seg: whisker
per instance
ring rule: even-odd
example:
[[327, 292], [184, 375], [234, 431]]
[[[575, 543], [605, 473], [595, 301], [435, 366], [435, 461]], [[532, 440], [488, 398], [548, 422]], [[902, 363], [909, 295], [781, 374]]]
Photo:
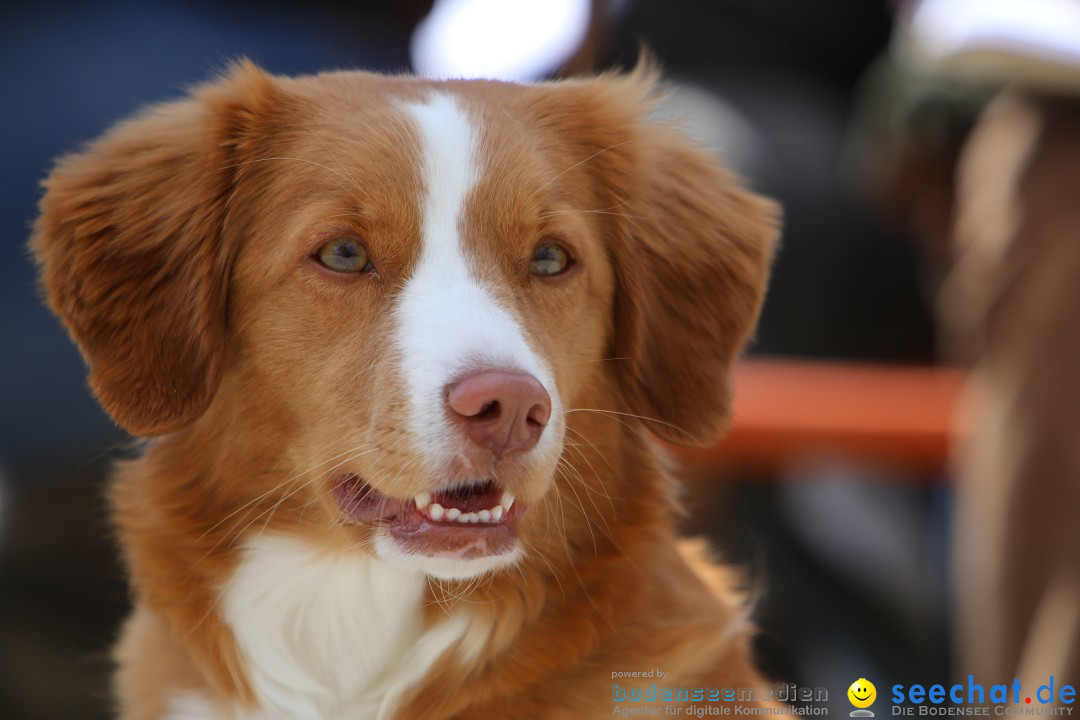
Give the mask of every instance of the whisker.
[[549, 185], [576, 168], [584, 164], [602, 154], [609, 151], [632, 142], [632, 140], [628, 140], [614, 144], [597, 151], [591, 155], [569, 167], [548, 180], [535, 191], [534, 195], [539, 193]]
[[[655, 423], [668, 427], [682, 434], [689, 435], [691, 434], [683, 428], [668, 422], [652, 417], [636, 414], [611, 410], [592, 408], [572, 408], [564, 411], [566, 414], [578, 412], [594, 412], [600, 414], [604, 414], [629, 417]], [[623, 423], [628, 428], [633, 426]]]
[[205, 531], [196, 539], [200, 540], [229, 520], [237, 514], [250, 506], [259, 502], [276, 491], [288, 482], [297, 479], [310, 472], [342, 456], [355, 451], [363, 446], [361, 445], [342, 452], [297, 474], [292, 475], [286, 478], [265, 492], [241, 506], [220, 520]]
[[566, 484], [574, 494], [580, 509], [591, 539], [594, 550], [594, 556], [599, 555], [599, 550], [593, 528], [593, 524], [581, 501], [573, 482], [567, 477], [565, 468], [570, 466], [560, 463], [556, 465], [556, 471], [566, 480]]
[[330, 167], [314, 161], [302, 158], [283, 156], [276, 156], [274, 157], [260, 158], [243, 161], [229, 165], [224, 166], [223, 169], [231, 169], [250, 164], [274, 161], [291, 161], [309, 164], [318, 167], [336, 175], [347, 182], [355, 183], [354, 179], [346, 176]]

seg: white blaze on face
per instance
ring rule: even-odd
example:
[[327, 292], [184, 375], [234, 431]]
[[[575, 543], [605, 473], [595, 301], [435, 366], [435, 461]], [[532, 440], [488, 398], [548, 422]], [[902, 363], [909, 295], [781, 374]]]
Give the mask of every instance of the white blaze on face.
[[508, 309], [500, 305], [473, 273], [461, 239], [466, 201], [477, 176], [477, 135], [468, 117], [449, 94], [435, 94], [426, 102], [405, 106], [421, 137], [421, 173], [423, 180], [423, 245], [420, 259], [403, 292], [398, 311], [396, 342], [401, 352], [403, 375], [411, 405], [410, 429], [417, 444], [436, 463], [450, 458], [463, 440], [448, 423], [444, 409], [446, 385], [469, 370], [486, 366], [528, 372], [542, 384], [552, 400], [552, 420], [533, 452], [543, 456], [551, 455], [561, 421], [561, 408], [552, 375], [540, 357], [529, 347], [521, 328]]

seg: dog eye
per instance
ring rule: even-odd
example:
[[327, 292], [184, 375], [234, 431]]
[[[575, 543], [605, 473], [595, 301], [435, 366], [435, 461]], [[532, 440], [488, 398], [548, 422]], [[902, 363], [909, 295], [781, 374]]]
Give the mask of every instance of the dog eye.
[[570, 257], [568, 252], [558, 244], [549, 242], [536, 246], [529, 264], [529, 271], [531, 275], [548, 276], [557, 275], [565, 271], [570, 265]]
[[371, 264], [366, 250], [357, 239], [347, 237], [338, 237], [322, 245], [317, 252], [316, 257], [319, 263], [333, 271], [349, 273], [366, 271], [371, 269]]

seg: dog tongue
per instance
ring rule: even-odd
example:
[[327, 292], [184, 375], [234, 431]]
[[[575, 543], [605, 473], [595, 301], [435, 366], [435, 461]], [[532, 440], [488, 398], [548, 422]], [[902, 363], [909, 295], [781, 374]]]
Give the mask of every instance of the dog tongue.
[[402, 512], [395, 518], [395, 523], [403, 532], [410, 533], [417, 531], [426, 520], [416, 508], [414, 503], [410, 503], [408, 507], [402, 508]]
[[463, 513], [475, 512], [493, 507], [500, 502], [502, 495], [502, 490], [491, 480], [478, 484], [471, 484], [438, 491], [432, 494], [432, 501], [441, 505], [446, 509], [457, 508]]

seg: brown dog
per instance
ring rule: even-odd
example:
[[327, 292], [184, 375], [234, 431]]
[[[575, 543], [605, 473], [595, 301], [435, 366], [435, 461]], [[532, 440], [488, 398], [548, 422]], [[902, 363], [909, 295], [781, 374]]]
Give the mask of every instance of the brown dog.
[[123, 718], [576, 718], [612, 715], [612, 672], [660, 668], [673, 688], [755, 686], [759, 681], [747, 658], [747, 625], [716, 568], [677, 549], [671, 485], [644, 431], [678, 443], [712, 443], [729, 420], [729, 368], [754, 325], [763, 296], [776, 230], [774, 206], [744, 190], [678, 131], [648, 118], [655, 105], [651, 72], [526, 86], [492, 82], [433, 82], [349, 72], [280, 79], [241, 63], [221, 79], [120, 125], [83, 152], [62, 159], [48, 179], [32, 241], [48, 298], [88, 361], [91, 387], [112, 418], [136, 435], [155, 436], [143, 458], [123, 465], [112, 489], [116, 520], [133, 579], [136, 608], [119, 649], [119, 692]]

